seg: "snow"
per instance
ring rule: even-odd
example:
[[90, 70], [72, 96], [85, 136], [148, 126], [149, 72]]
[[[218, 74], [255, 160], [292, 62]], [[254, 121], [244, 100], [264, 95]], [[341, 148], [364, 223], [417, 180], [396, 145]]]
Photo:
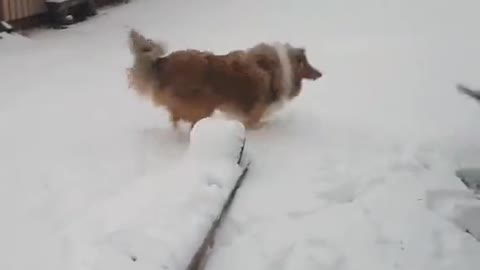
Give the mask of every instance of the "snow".
[[[204, 119], [197, 123], [192, 132], [189, 147], [183, 158], [163, 174], [149, 175], [135, 181], [133, 186], [98, 205], [86, 215], [63, 231], [64, 252], [68, 252], [67, 269], [186, 269], [192, 257], [201, 245], [213, 223], [217, 219], [226, 200], [243, 170], [236, 162], [245, 137], [243, 126], [239, 122], [213, 119]], [[216, 138], [229, 153], [222, 151], [211, 151], [209, 156], [202, 155], [205, 145], [213, 149], [211, 138]], [[162, 185], [157, 182], [162, 178], [169, 183], [178, 183], [179, 185]]]
[[[0, 252], [0, 269], [151, 269], [165, 262], [180, 267], [187, 263], [177, 251], [180, 243], [195, 243], [201, 236], [189, 230], [195, 223], [206, 224], [206, 218], [181, 223], [202, 213], [212, 216], [216, 209], [209, 207], [224, 198], [229, 183], [216, 182], [197, 193], [205, 183], [199, 180], [208, 164], [184, 167], [190, 156], [189, 132], [171, 130], [166, 111], [154, 108], [127, 87], [125, 70], [131, 62], [127, 41], [128, 30], [133, 27], [152, 39], [164, 40], [173, 49], [189, 48], [206, 49], [220, 53], [251, 46], [257, 42], [284, 42], [306, 47], [308, 60], [325, 74], [319, 81], [305, 83], [301, 96], [283, 109], [262, 129], [247, 132], [248, 151], [252, 161], [248, 176], [219, 232], [206, 269], [463, 269], [478, 269], [480, 245], [463, 227], [478, 224], [479, 202], [455, 176], [455, 169], [479, 165], [480, 156], [479, 106], [476, 102], [458, 93], [454, 87], [458, 82], [480, 89], [478, 65], [480, 61], [477, 11], [480, 4], [475, 0], [447, 1], [312, 1], [191, 1], [181, 4], [172, 0], [137, 0], [125, 5], [101, 10], [100, 15], [65, 30], [35, 30], [25, 38], [3, 34], [0, 43]], [[202, 154], [230, 153], [219, 138], [217, 149], [194, 145]], [[236, 172], [218, 164], [214, 179]]]
[[190, 132], [190, 139], [189, 152], [194, 160], [214, 160], [219, 159], [234, 164], [240, 160], [239, 151], [244, 143], [245, 137], [245, 127], [238, 121], [219, 119], [221, 118], [205, 118], [198, 121]]

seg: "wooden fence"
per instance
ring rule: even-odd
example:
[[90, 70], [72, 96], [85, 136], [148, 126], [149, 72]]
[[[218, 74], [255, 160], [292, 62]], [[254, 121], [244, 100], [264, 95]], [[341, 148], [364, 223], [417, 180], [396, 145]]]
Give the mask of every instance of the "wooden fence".
[[[0, 0], [0, 21], [5, 21], [9, 22], [22, 20], [26, 19], [40, 15], [46, 12], [45, 0]], [[116, 3], [116, 2], [123, 3], [130, 2], [125, 0], [96, 0], [97, 5], [100, 6]]]
[[9, 21], [13, 21], [30, 17], [46, 12], [45, 0], [0, 0], [0, 20]]

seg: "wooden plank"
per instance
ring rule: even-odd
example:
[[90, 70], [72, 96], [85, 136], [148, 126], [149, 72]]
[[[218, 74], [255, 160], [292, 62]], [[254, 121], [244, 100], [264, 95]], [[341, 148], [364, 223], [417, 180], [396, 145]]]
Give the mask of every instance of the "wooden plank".
[[0, 0], [0, 21], [5, 20], [4, 8], [3, 8], [5, 0]]
[[7, 21], [9, 20], [9, 0], [3, 0], [3, 8], [4, 20]]
[[23, 4], [24, 0], [17, 0], [16, 2], [15, 0], [16, 6], [15, 10], [16, 14], [16, 19], [18, 19], [22, 18], [23, 12]]
[[480, 90], [474, 90], [461, 84], [457, 84], [457, 90], [461, 93], [472, 98], [478, 102], [480, 102]]
[[10, 20], [8, 18], [9, 7], [8, 9], [9, 1], [10, 0], [2, 0], [3, 4], [3, 8], [4, 20], [6, 21]]
[[9, 0], [11, 1], [11, 12], [12, 20], [15, 20], [19, 18], [21, 16], [18, 16], [18, 1], [13, 0]]
[[8, 20], [15, 20], [16, 18], [16, 1], [12, 0], [8, 0]]
[[25, 17], [29, 16], [31, 11], [33, 10], [29, 9], [28, 8], [28, 4], [29, 0], [22, 0], [21, 3], [21, 14], [23, 18], [23, 16]]
[[7, 15], [6, 17], [7, 21], [14, 19], [12, 17], [12, 1], [10, 0], [6, 0], [6, 5], [7, 3], [6, 10], [6, 15]]

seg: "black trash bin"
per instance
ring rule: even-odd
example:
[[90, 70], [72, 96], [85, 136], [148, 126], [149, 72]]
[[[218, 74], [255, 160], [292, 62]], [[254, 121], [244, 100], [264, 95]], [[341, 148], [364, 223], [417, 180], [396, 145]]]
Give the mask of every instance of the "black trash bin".
[[55, 26], [59, 26], [66, 25], [74, 23], [85, 20], [87, 17], [96, 15], [97, 13], [96, 5], [95, 0], [76, 0], [52, 1], [46, 0], [47, 12], [51, 23]]

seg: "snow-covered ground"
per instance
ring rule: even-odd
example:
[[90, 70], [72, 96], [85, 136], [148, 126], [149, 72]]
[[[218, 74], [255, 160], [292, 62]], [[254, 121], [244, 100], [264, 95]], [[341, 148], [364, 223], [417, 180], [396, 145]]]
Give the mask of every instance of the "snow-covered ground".
[[[376, 269], [478, 269], [480, 262], [480, 245], [452, 221], [465, 209], [480, 216], [480, 201], [474, 199], [453, 173], [459, 166], [480, 164], [480, 107], [470, 99], [457, 93], [454, 87], [458, 81], [480, 89], [480, 40], [478, 33], [480, 3], [474, 0], [322, 1], [219, 1], [136, 0], [127, 5], [102, 10], [98, 16], [66, 30], [44, 30], [31, 32], [28, 38], [3, 38], [0, 44], [0, 269], [90, 269], [89, 260], [98, 260], [121, 269], [151, 269], [140, 263], [105, 262], [105, 258], [118, 259], [103, 247], [109, 243], [121, 249], [128, 242], [149, 258], [155, 257], [155, 237], [143, 231], [131, 235], [129, 228], [153, 228], [170, 201], [185, 195], [191, 181], [167, 176], [176, 170], [188, 146], [188, 134], [171, 130], [166, 113], [137, 96], [127, 86], [125, 71], [131, 60], [126, 41], [128, 30], [133, 27], [150, 37], [166, 41], [171, 49], [194, 48], [211, 50], [219, 53], [250, 46], [256, 42], [279, 40], [306, 47], [309, 60], [326, 75], [318, 81], [306, 83], [301, 96], [261, 130], [247, 132], [248, 151], [253, 162], [248, 176], [219, 235], [207, 269], [285, 269]], [[119, 243], [110, 241], [112, 230], [118, 234]]]

